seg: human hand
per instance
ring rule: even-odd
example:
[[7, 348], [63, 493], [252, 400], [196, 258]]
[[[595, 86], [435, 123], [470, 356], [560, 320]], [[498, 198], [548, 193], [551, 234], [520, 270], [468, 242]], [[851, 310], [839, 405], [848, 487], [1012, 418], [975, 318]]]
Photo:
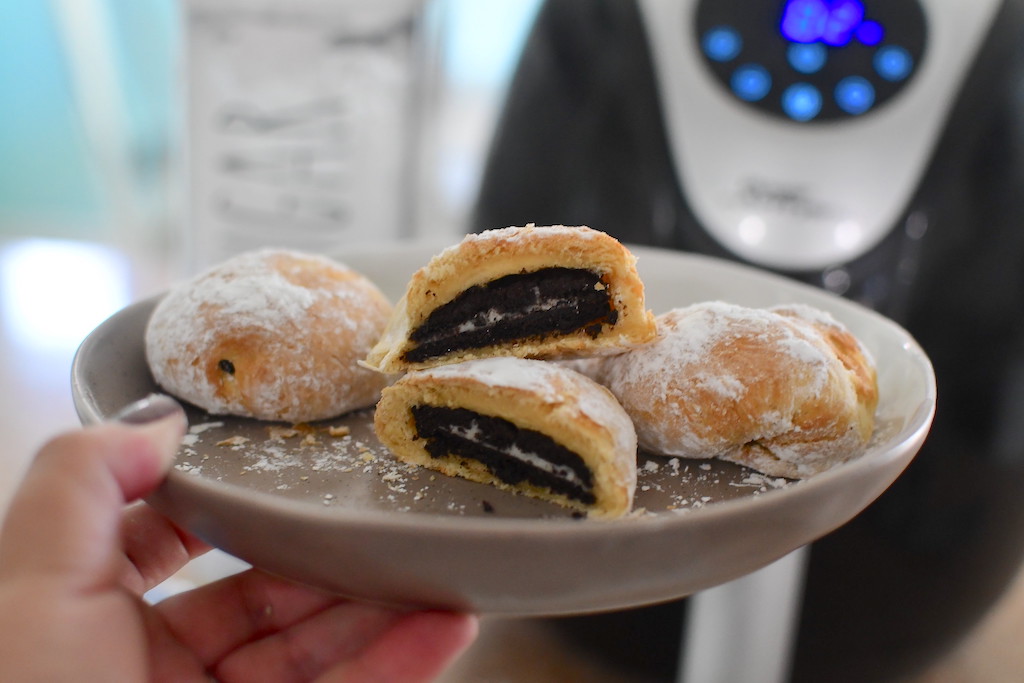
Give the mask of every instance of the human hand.
[[233, 681], [429, 681], [474, 640], [477, 622], [470, 616], [438, 612], [401, 612], [344, 600], [250, 570], [150, 605], [140, 597], [208, 547], [139, 501], [126, 507], [155, 488], [170, 466], [186, 426], [184, 411], [170, 399], [159, 397], [138, 403], [122, 420], [133, 424], [105, 424], [59, 436], [39, 451], [9, 509], [0, 536], [0, 681]]

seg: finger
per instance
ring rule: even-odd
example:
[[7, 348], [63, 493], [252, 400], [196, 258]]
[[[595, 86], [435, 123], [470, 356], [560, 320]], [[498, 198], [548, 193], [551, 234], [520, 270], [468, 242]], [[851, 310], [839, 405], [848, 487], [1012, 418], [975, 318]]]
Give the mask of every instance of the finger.
[[209, 682], [215, 680], [209, 675], [208, 668], [188, 646], [180, 641], [158, 610], [151, 605], [145, 604], [141, 610], [145, 635], [144, 641], [147, 645], [149, 680], [154, 681]]
[[285, 581], [251, 569], [169, 598], [156, 605], [157, 610], [177, 640], [195, 653], [204, 666], [211, 666], [241, 646], [292, 625], [327, 608], [342, 602], [339, 598]]
[[75, 580], [86, 587], [111, 580], [118, 568], [114, 564], [119, 544], [121, 510], [125, 502], [146, 494], [157, 485], [170, 465], [185, 429], [184, 413], [177, 407], [177, 412], [168, 412], [149, 424], [133, 426], [107, 424], [62, 435], [47, 443], [36, 456], [9, 508], [0, 540], [0, 575], [27, 571], [35, 575], [51, 573]]
[[176, 525], [147, 504], [139, 502], [126, 509], [122, 518], [122, 540], [125, 559], [120, 581], [126, 588], [136, 594], [141, 595], [170, 577], [191, 560], [210, 550], [210, 546]]
[[216, 679], [227, 683], [235, 681], [285, 683], [311, 681], [338, 663], [351, 660], [369, 647], [378, 638], [389, 631], [401, 617], [399, 613], [380, 607], [361, 603], [347, 602], [325, 609], [297, 622], [286, 629], [241, 647], [228, 655], [213, 669]]
[[474, 616], [442, 612], [414, 612], [404, 616], [354, 659], [341, 662], [319, 680], [325, 681], [399, 681], [413, 683], [432, 681], [474, 641], [478, 631], [478, 622]]

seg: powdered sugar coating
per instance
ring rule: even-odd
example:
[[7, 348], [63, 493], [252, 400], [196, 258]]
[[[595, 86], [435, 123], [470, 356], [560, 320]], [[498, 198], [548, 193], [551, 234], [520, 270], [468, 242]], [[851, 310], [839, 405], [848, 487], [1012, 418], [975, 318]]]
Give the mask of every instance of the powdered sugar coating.
[[[502, 241], [514, 241], [532, 238], [537, 230], [541, 230], [546, 236], [573, 239], [594, 239], [599, 237], [602, 233], [586, 226], [551, 225], [539, 227], [531, 223], [524, 226], [513, 226], [488, 230], [478, 233], [470, 233], [465, 236], [463, 243]], [[461, 245], [452, 245], [444, 251], [457, 250]]]
[[573, 241], [584, 240], [606, 239], [608, 235], [587, 226], [572, 226], [558, 225], [538, 226], [532, 222], [524, 226], [513, 226], [485, 230], [478, 233], [467, 233], [459, 243], [448, 246], [434, 256], [424, 270], [428, 271], [433, 267], [446, 263], [461, 251], [471, 248], [489, 250], [493, 245], [514, 244], [537, 239], [557, 239]]
[[[844, 332], [848, 332], [844, 325], [828, 312], [810, 305], [799, 303], [791, 303], [785, 305], [775, 306], [767, 310], [776, 313], [793, 316], [819, 328], [832, 328]], [[860, 339], [853, 338], [858, 352], [863, 356], [870, 365], [875, 366], [875, 361], [870, 351]]]
[[652, 393], [671, 394], [680, 390], [679, 380], [666, 370], [683, 366], [692, 368], [687, 378], [724, 399], [740, 400], [747, 391], [748, 379], [737, 374], [743, 367], [709, 367], [705, 361], [715, 346], [734, 344], [739, 336], [751, 338], [756, 342], [776, 344], [778, 349], [812, 370], [813, 388], [819, 388], [827, 379], [826, 367], [828, 356], [820, 344], [815, 344], [805, 335], [800, 335], [790, 326], [780, 326], [778, 316], [767, 310], [747, 308], [721, 302], [708, 302], [685, 308], [672, 310], [658, 317], [659, 338], [656, 342], [630, 354], [626, 363], [614, 364], [621, 382], [653, 381]]
[[298, 422], [327, 418], [374, 403], [384, 382], [377, 374], [357, 366], [357, 362], [377, 340], [390, 312], [390, 303], [369, 280], [345, 266], [326, 258], [282, 250], [265, 249], [240, 255], [213, 268], [170, 292], [156, 307], [146, 330], [146, 355], [155, 379], [165, 390], [212, 413]]
[[555, 225], [538, 227], [533, 222], [523, 226], [512, 226], [485, 230], [477, 233], [467, 233], [460, 242], [450, 245], [439, 252], [432, 258], [426, 269], [442, 264], [453, 258], [460, 251], [469, 247], [486, 248], [490, 245], [503, 243], [512, 244], [529, 239], [535, 239], [540, 233], [547, 237], [560, 237], [568, 239], [592, 239], [600, 233], [586, 226], [575, 226]]

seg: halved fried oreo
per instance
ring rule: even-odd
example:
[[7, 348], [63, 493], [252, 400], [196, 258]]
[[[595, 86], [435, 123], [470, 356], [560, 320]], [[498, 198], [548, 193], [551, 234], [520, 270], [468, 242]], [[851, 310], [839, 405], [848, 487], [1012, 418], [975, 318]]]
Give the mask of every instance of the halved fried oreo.
[[608, 234], [585, 227], [529, 226], [491, 230], [472, 235], [434, 257], [429, 264], [414, 274], [381, 339], [365, 360], [367, 365], [384, 372], [393, 373], [503, 354], [527, 358], [552, 358], [618, 352], [651, 340], [656, 332], [652, 314], [645, 307], [643, 286], [635, 267], [635, 256]]
[[598, 517], [619, 517], [631, 509], [636, 481], [636, 436], [632, 422], [608, 390], [573, 370], [545, 361], [503, 357], [475, 360], [409, 373], [385, 390], [375, 412], [375, 428], [379, 438], [399, 459], [447, 474], [541, 498]]

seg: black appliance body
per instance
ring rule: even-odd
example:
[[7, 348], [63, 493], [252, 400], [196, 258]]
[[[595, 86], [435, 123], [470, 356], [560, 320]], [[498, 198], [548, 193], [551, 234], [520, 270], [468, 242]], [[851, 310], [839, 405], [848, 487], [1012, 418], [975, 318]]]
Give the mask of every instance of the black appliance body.
[[[473, 230], [532, 222], [591, 225], [628, 242], [711, 254], [773, 270], [860, 301], [904, 324], [928, 352], [936, 369], [940, 401], [931, 437], [905, 474], [862, 515], [812, 546], [792, 667], [792, 681], [882, 682], [917, 671], [948, 651], [1001, 596], [1020, 567], [1024, 544], [1024, 9], [1019, 0], [548, 0], [537, 16], [498, 122], [472, 223]], [[559, 623], [609, 662], [675, 681], [684, 601]]]

